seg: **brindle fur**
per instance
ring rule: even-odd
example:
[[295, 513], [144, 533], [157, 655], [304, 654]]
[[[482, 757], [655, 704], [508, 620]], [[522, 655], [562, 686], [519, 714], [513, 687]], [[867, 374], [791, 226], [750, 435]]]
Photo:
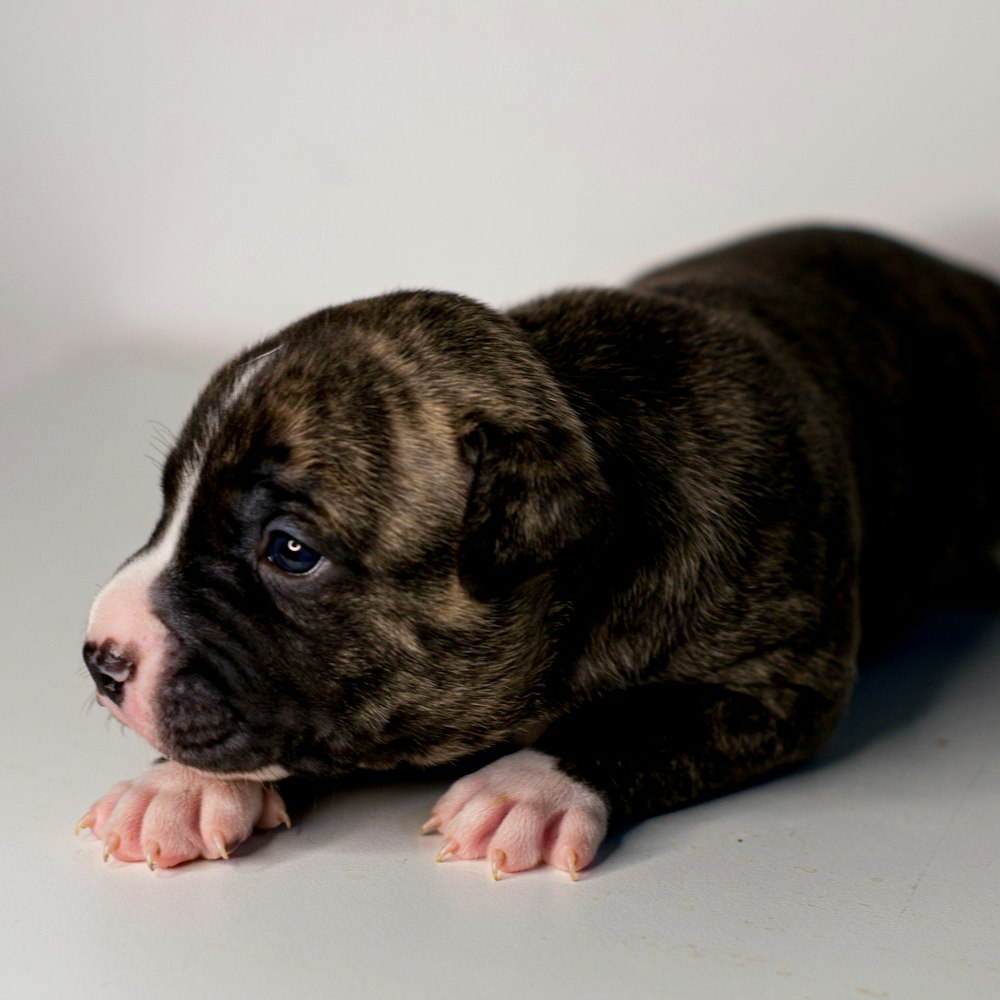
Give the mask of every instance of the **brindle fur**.
[[[837, 726], [852, 689], [860, 642], [882, 643], [921, 607], [945, 572], [995, 541], [1000, 499], [1000, 289], [990, 281], [884, 239], [848, 231], [804, 230], [758, 238], [655, 272], [624, 289], [563, 292], [503, 314], [456, 295], [406, 291], [313, 314], [235, 360], [217, 374], [197, 404], [164, 471], [165, 511], [170, 512], [186, 469], [201, 468], [179, 555], [155, 592], [155, 609], [176, 637], [172, 674], [161, 689], [162, 734], [174, 759], [207, 770], [246, 771], [278, 762], [293, 774], [316, 775], [448, 762], [501, 745], [527, 728], [545, 729], [535, 744], [605, 796], [616, 820], [637, 818], [754, 781], [812, 755]], [[320, 573], [285, 577], [262, 557], [265, 535], [276, 523], [328, 557]]]

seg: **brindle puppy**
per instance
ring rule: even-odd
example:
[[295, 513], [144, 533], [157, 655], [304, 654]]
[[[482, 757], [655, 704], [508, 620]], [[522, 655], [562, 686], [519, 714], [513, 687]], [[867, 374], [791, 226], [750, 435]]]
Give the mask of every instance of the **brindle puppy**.
[[1000, 288], [988, 280], [873, 235], [809, 229], [757, 238], [650, 274], [624, 290], [565, 291], [503, 315], [458, 295], [408, 291], [321, 311], [238, 357], [215, 375], [195, 407], [163, 471], [164, 514], [149, 543], [125, 564], [96, 600], [84, 653], [104, 705], [169, 759], [104, 797], [84, 818], [116, 858], [169, 866], [194, 857], [224, 857], [253, 829], [287, 819], [274, 782], [290, 775], [325, 777], [366, 769], [437, 765], [530, 739], [530, 743], [456, 783], [431, 816], [451, 856], [489, 859], [495, 874], [546, 862], [573, 873], [591, 863], [607, 828], [748, 784], [810, 757], [832, 733], [850, 697], [860, 644], [892, 638], [953, 566], [990, 546], [1000, 526]]

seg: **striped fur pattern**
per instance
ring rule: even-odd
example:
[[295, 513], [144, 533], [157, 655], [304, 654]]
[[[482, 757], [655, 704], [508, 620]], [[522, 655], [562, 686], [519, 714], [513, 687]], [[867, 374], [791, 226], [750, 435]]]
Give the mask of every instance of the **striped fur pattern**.
[[[756, 238], [649, 274], [625, 289], [565, 291], [502, 314], [461, 296], [423, 291], [398, 293], [320, 311], [247, 351], [213, 376], [164, 467], [164, 514], [149, 543], [120, 572], [94, 604], [86, 655], [105, 704], [173, 761], [205, 774], [261, 778], [441, 764], [505, 748], [532, 732], [533, 754], [551, 757], [558, 779], [535, 757], [523, 757], [560, 803], [574, 786], [601, 821], [587, 830], [589, 861], [606, 823], [632, 820], [747, 784], [807, 758], [831, 735], [848, 702], [861, 650], [880, 648], [924, 606], [942, 580], [997, 540], [1000, 467], [991, 457], [1000, 438], [1000, 289], [989, 280], [878, 236], [839, 230], [799, 230]], [[321, 558], [314, 570], [288, 573], [271, 559], [276, 537]]]

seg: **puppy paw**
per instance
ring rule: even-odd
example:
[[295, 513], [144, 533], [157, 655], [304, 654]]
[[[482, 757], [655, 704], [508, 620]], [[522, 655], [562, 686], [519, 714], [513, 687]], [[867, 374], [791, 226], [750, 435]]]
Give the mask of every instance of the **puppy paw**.
[[597, 792], [560, 771], [553, 756], [526, 748], [505, 757], [456, 782], [436, 804], [430, 820], [424, 825], [424, 832], [439, 831], [446, 841], [437, 858], [488, 859], [494, 879], [499, 879], [501, 873], [523, 871], [545, 863], [568, 873], [572, 879], [592, 862], [607, 830], [608, 808]]
[[103, 842], [105, 862], [112, 856], [121, 861], [144, 861], [152, 868], [168, 868], [198, 858], [224, 858], [249, 836], [254, 828], [269, 829], [281, 824], [290, 825], [283, 801], [274, 788], [254, 780], [214, 778], [169, 760], [152, 767], [136, 779], [120, 783], [92, 806], [77, 826], [77, 832], [88, 827]]

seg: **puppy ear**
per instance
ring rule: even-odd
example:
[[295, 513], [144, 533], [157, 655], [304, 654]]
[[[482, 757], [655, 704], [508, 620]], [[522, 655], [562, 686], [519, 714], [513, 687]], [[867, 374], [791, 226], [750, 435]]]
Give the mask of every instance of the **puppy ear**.
[[554, 422], [508, 430], [485, 422], [472, 422], [461, 443], [473, 474], [465, 518], [465, 533], [459, 552], [459, 572], [463, 583], [472, 595], [483, 601], [507, 591], [519, 582], [555, 566], [563, 558], [571, 562], [574, 549], [597, 532], [608, 520], [609, 492], [590, 444], [577, 428], [566, 428]]

